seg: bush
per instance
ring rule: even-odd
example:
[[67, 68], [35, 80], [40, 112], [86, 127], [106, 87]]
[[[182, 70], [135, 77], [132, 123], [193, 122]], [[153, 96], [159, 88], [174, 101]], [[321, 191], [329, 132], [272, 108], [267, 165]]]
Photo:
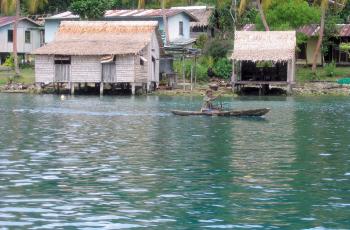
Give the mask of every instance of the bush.
[[231, 45], [229, 41], [225, 40], [219, 40], [215, 39], [217, 40], [212, 40], [208, 42], [205, 48], [204, 53], [206, 56], [210, 56], [214, 58], [214, 60], [217, 60], [221, 58], [226, 58], [227, 55], [229, 50], [231, 49]]
[[[196, 72], [197, 80], [200, 81], [206, 81], [208, 78], [207, 74], [208, 68], [207, 66], [202, 64], [198, 62], [196, 66]], [[178, 60], [174, 61], [174, 69], [175, 71], [178, 75], [181, 80], [182, 78], [182, 74], [183, 74], [182, 70], [183, 70], [182, 66], [182, 62], [181, 60]], [[191, 65], [193, 65], [195, 63], [191, 60], [185, 60], [185, 77], [188, 79], [190, 79], [191, 73]]]
[[334, 77], [336, 74], [336, 66], [335, 62], [330, 62], [332, 63], [327, 63], [324, 67], [325, 72], [327, 76], [332, 77]]
[[5, 61], [3, 65], [4, 66], [14, 68], [15, 67], [14, 62], [14, 58], [11, 54], [11, 56], [8, 56]]
[[208, 41], [208, 36], [204, 34], [202, 34], [197, 38], [196, 43], [196, 48], [203, 49]]
[[220, 58], [215, 64], [213, 70], [216, 76], [224, 79], [228, 79], [231, 77], [232, 73], [232, 64], [230, 60], [226, 58]]

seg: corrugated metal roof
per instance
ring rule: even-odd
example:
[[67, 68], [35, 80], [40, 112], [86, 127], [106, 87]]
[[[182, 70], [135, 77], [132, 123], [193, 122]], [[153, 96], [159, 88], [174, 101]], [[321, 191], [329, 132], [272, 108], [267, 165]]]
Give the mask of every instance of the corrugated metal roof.
[[256, 29], [256, 28], [255, 24], [246, 24], [242, 29], [242, 31], [255, 31]]
[[[2, 27], [12, 23], [14, 23], [15, 19], [15, 16], [3, 16], [1, 17], [0, 15], [0, 27]], [[30, 19], [25, 17], [21, 17], [19, 20], [20, 21], [22, 20], [26, 20], [38, 26], [39, 26], [41, 25], [36, 22]]]
[[197, 27], [208, 26], [209, 24], [209, 20], [211, 15], [214, 10], [214, 7], [200, 6], [184, 6], [180, 7], [173, 7], [170, 9], [180, 9], [188, 11], [190, 13], [194, 16], [200, 21], [196, 22], [192, 22], [191, 24], [191, 27]]
[[80, 18], [79, 15], [75, 15], [71, 12], [69, 11], [68, 11], [58, 14], [52, 16], [45, 19], [78, 19]]
[[305, 35], [310, 37], [314, 36], [318, 36], [319, 30], [320, 30], [320, 26], [315, 24], [311, 24], [313, 25], [308, 25], [301, 27], [297, 30], [297, 32], [305, 34]]
[[[163, 10], [161, 9], [141, 9], [137, 10], [107, 10], [104, 16], [106, 18], [127, 17], [134, 17], [153, 18], [162, 17], [163, 15]], [[165, 15], [168, 17], [183, 13], [187, 14], [190, 18], [192, 22], [198, 22], [198, 19], [193, 15], [189, 12], [183, 9], [165, 9]], [[45, 19], [78, 19], [79, 17], [78, 15], [74, 15], [71, 11], [67, 11], [47, 18]]]
[[338, 26], [340, 26], [340, 28], [339, 35], [343, 37], [350, 37], [350, 24], [343, 24]]
[[[153, 18], [162, 17], [163, 15], [163, 10], [161, 9], [141, 9], [137, 10], [110, 10], [105, 13], [105, 17], [107, 18], [126, 17], [134, 17]], [[184, 13], [190, 17], [190, 21], [193, 22], [198, 22], [198, 19], [193, 15], [189, 12], [183, 9], [165, 9], [165, 14], [168, 18], [169, 17], [182, 13]]]
[[15, 17], [13, 16], [3, 16], [5, 17], [0, 17], [0, 27], [13, 23], [15, 21]]

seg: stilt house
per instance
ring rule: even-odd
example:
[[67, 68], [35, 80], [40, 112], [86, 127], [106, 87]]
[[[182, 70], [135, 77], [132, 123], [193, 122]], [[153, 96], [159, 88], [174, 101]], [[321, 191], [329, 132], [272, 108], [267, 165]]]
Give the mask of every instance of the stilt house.
[[296, 60], [295, 56], [296, 46], [296, 35], [295, 31], [270, 31], [266, 32], [248, 31], [237, 31], [235, 35], [234, 48], [232, 57], [233, 63], [233, 67], [232, 82], [234, 86], [255, 85], [259, 86], [278, 85], [282, 85], [284, 84], [290, 86], [295, 82], [295, 64]]
[[158, 22], [153, 21], [141, 22], [128, 21], [110, 22], [103, 21], [99, 22], [77, 21], [65, 21], [62, 22], [54, 41], [38, 49], [33, 53], [36, 55], [35, 68], [35, 79], [37, 83], [70, 83], [72, 92], [74, 92], [74, 88], [77, 83], [99, 83], [102, 94], [104, 84], [126, 84], [132, 88], [134, 94], [136, 87], [142, 87], [150, 89], [159, 83], [159, 60], [161, 44], [161, 39], [158, 33]]

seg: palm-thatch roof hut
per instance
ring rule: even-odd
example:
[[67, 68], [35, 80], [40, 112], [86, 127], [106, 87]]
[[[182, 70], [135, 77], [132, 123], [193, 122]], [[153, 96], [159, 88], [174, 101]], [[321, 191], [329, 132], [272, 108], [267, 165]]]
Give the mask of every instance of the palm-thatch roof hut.
[[130, 84], [134, 93], [135, 87], [140, 86], [158, 84], [159, 80], [159, 60], [161, 44], [161, 39], [157, 31], [158, 22], [152, 21], [143, 22], [139, 21], [98, 22], [76, 21], [64, 21], [61, 25], [54, 41], [38, 49], [34, 53], [36, 56], [36, 82], [41, 83], [72, 83], [74, 92], [74, 83], [100, 83], [103, 92], [103, 83], [125, 83]]
[[284, 83], [290, 85], [294, 83], [295, 79], [295, 62], [296, 40], [296, 35], [295, 31], [269, 31], [265, 32], [251, 31], [237, 31], [235, 35], [234, 50], [231, 58], [232, 58], [235, 68], [233, 69], [232, 82], [235, 85], [255, 84], [260, 85], [267, 84], [267, 85]]

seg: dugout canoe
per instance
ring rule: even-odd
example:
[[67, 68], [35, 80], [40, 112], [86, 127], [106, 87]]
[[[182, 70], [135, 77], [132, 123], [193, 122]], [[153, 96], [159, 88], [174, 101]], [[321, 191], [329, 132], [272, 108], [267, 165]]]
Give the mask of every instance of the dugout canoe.
[[187, 111], [175, 110], [171, 111], [173, 114], [181, 116], [224, 116], [243, 117], [260, 117], [265, 115], [271, 110], [268, 108], [264, 108], [260, 109], [240, 110], [223, 111], [219, 110], [207, 111], [203, 112], [199, 111]]

